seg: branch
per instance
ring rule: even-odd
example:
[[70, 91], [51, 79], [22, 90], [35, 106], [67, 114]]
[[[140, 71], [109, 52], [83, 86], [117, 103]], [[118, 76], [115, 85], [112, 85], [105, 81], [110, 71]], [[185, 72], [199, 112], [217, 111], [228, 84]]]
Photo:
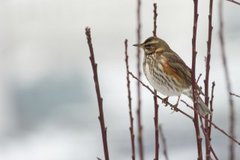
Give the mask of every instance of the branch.
[[[212, 34], [213, 27], [212, 24], [212, 20], [213, 4], [213, 0], [210, 0], [209, 3], [209, 7], [208, 24], [208, 32], [207, 49], [206, 66], [206, 73], [204, 82], [205, 86], [205, 103], [207, 107], [209, 103], [209, 78], [210, 68], [211, 52]], [[205, 118], [205, 129], [207, 137], [206, 135], [205, 138], [205, 142], [206, 156], [206, 160], [210, 160], [211, 159], [210, 155], [211, 149], [211, 132], [209, 131], [211, 126], [211, 124], [209, 127], [209, 124], [206, 119], [209, 119], [209, 115], [206, 115]], [[210, 115], [210, 119], [212, 119], [212, 115]]]
[[[212, 82], [211, 94], [210, 105], [210, 110], [213, 114], [213, 104], [214, 94], [215, 82]], [[208, 125], [208, 135], [211, 135], [212, 123], [212, 121], [213, 115], [210, 115], [210, 120], [209, 118], [210, 123]], [[209, 136], [210, 140], [211, 142], [211, 136]]]
[[[140, 160], [143, 160], [144, 158], [143, 138], [142, 131], [143, 129], [141, 115], [141, 91], [140, 84], [141, 83], [137, 82], [137, 123], [138, 135], [139, 153]], [[141, 42], [141, 0], [137, 0], [137, 43], [140, 44]], [[137, 59], [137, 75], [140, 80], [141, 78], [141, 58], [140, 49], [141, 48], [137, 47], [137, 55], [136, 53]]]
[[166, 139], [164, 135], [163, 130], [161, 125], [159, 125], [159, 129], [160, 135], [163, 145], [163, 153], [165, 157], [166, 160], [169, 160], [168, 156], [167, 147]]
[[132, 102], [131, 104], [132, 100], [131, 95], [130, 83], [129, 74], [128, 75], [129, 71], [128, 55], [127, 51], [128, 45], [128, 41], [126, 38], [124, 45], [125, 43], [125, 56], [126, 72], [127, 85], [128, 97], [128, 101], [129, 111], [130, 127], [129, 126], [130, 134], [131, 142], [132, 156], [132, 160], [135, 160], [135, 139], [134, 132], [133, 119], [134, 121], [132, 114]]
[[208, 160], [212, 160], [211, 156], [210, 155], [211, 151], [213, 154], [215, 159], [218, 160], [218, 158], [216, 154], [211, 145], [210, 140], [211, 140], [206, 129], [205, 127], [204, 129], [202, 118], [200, 118], [201, 128], [204, 135], [205, 136], [206, 144], [210, 145], [205, 147], [209, 148], [209, 154], [208, 152], [209, 155], [206, 154], [206, 159]]
[[232, 0], [226, 0], [233, 3], [234, 3], [238, 5], [240, 5], [240, 2], [239, 2]]
[[[232, 91], [230, 79], [229, 71], [227, 63], [225, 47], [224, 34], [224, 30], [223, 13], [223, 0], [220, 0], [219, 3], [219, 16], [220, 26], [219, 35], [221, 50], [222, 63], [223, 63], [224, 70], [226, 81], [227, 88], [227, 92], [229, 93], [230, 92]], [[228, 93], [228, 98], [229, 102], [230, 110], [230, 116], [229, 114], [230, 121], [229, 132], [232, 137], [235, 137], [235, 110], [232, 95], [231, 97]], [[229, 156], [229, 160], [234, 160], [235, 158], [235, 149], [234, 144], [231, 140], [230, 142], [229, 151], [230, 155]]]
[[218, 160], [218, 158], [212, 147], [210, 147], [211, 152], [215, 158], [217, 160]]
[[158, 160], [159, 158], [159, 131], [158, 124], [159, 126], [158, 118], [159, 120], [158, 116], [158, 112], [159, 106], [157, 100], [157, 92], [158, 91], [154, 90], [154, 97], [153, 95], [154, 101], [154, 114], [155, 112], [154, 116], [154, 120], [155, 132], [155, 156], [154, 160]]
[[234, 96], [240, 98], [240, 95], [230, 92], [228, 93], [232, 96]]
[[198, 83], [202, 75], [201, 73], [200, 73], [197, 79], [196, 83]]
[[153, 6], [154, 7], [153, 14], [154, 15], [153, 18], [154, 26], [153, 24], [154, 27], [153, 32], [153, 36], [155, 36], [156, 38], [157, 34], [156, 36], [157, 28], [157, 15], [158, 17], [157, 10], [157, 3], [154, 3]]
[[103, 100], [101, 96], [100, 88], [98, 78], [97, 67], [97, 63], [96, 65], [94, 54], [91, 38], [91, 32], [90, 28], [86, 27], [85, 29], [85, 33], [87, 38], [87, 42], [89, 47], [90, 55], [90, 60], [92, 68], [93, 73], [93, 77], [95, 85], [96, 94], [98, 103], [99, 113], [99, 117], [98, 117], [100, 124], [102, 136], [102, 140], [104, 152], [105, 160], [109, 160], [108, 144], [107, 141], [107, 129], [105, 125], [104, 117], [103, 106]]
[[[159, 131], [158, 112], [159, 106], [157, 100], [157, 92], [158, 91], [154, 90], [154, 97], [153, 95], [154, 101], [154, 117], [155, 133], [155, 155], [154, 160], [159, 160]], [[154, 15], [153, 13], [153, 23], [154, 21], [153, 28], [153, 36], [156, 36], [157, 24], [157, 5], [155, 2], [153, 5], [154, 10], [153, 11]]]
[[[197, 56], [196, 45], [197, 30], [198, 16], [198, 0], [193, 0], [194, 4], [194, 13], [193, 26], [193, 30], [192, 47], [192, 76], [191, 74], [192, 82], [192, 88], [193, 100], [194, 110], [198, 110], [198, 99], [196, 81], [195, 75], [196, 61], [196, 54]], [[194, 125], [196, 134], [196, 138], [198, 154], [198, 160], [202, 160], [203, 159], [202, 154], [202, 139], [200, 133], [199, 124], [198, 113], [196, 112], [194, 112]]]

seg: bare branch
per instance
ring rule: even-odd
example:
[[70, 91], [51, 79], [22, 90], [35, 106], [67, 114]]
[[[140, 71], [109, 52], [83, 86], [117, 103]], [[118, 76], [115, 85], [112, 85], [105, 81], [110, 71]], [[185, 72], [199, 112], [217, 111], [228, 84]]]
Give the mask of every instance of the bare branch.
[[216, 160], [218, 160], [218, 158], [216, 154], [211, 145], [210, 141], [210, 137], [209, 136], [206, 128], [204, 128], [203, 123], [202, 117], [201, 119], [200, 117], [201, 128], [203, 133], [205, 137], [206, 142], [207, 140], [206, 144], [210, 145], [205, 147], [209, 148], [209, 153], [208, 154], [210, 155], [206, 155], [206, 159], [211, 160], [213, 159], [211, 157], [210, 154], [212, 152]]
[[[141, 83], [137, 82], [137, 123], [138, 135], [139, 153], [140, 160], [143, 160], [144, 158], [143, 138], [143, 130], [141, 114], [141, 89], [140, 84]], [[141, 0], [137, 0], [137, 43], [140, 44], [141, 42]], [[141, 56], [140, 49], [141, 48], [137, 47], [137, 55], [136, 53], [137, 59], [137, 75], [140, 80], [141, 78]]]
[[128, 101], [129, 111], [130, 127], [129, 126], [130, 134], [131, 142], [132, 156], [132, 160], [135, 160], [135, 142], [134, 127], [133, 122], [134, 118], [133, 120], [132, 109], [132, 102], [131, 93], [130, 84], [129, 71], [128, 55], [127, 51], [128, 47], [128, 41], [126, 38], [124, 45], [125, 43], [125, 56], [126, 72], [127, 85], [128, 95]]
[[240, 95], [230, 92], [228, 93], [232, 96], [234, 96], [240, 98]]
[[158, 115], [158, 111], [159, 107], [157, 100], [157, 92], [158, 91], [154, 90], [154, 97], [153, 95], [154, 101], [154, 114], [155, 112], [154, 117], [155, 133], [155, 156], [154, 160], [158, 160], [159, 158], [159, 130], [158, 126], [159, 124], [158, 119], [159, 119]]
[[[194, 4], [194, 13], [193, 26], [193, 30], [192, 47], [192, 76], [191, 74], [192, 82], [192, 88], [193, 98], [194, 110], [198, 110], [198, 99], [196, 81], [195, 75], [196, 61], [196, 54], [197, 56], [196, 45], [197, 30], [198, 16], [198, 0], [193, 0]], [[203, 159], [202, 154], [202, 139], [200, 133], [199, 124], [198, 113], [196, 112], [194, 112], [194, 124], [196, 135], [197, 148], [198, 154], [198, 160], [202, 160]]]
[[[211, 94], [210, 105], [210, 111], [213, 113], [213, 103], [214, 95], [215, 82], [212, 82]], [[210, 115], [209, 121], [211, 122], [208, 124], [208, 134], [211, 135], [211, 133], [212, 125], [211, 127], [212, 123], [213, 115], [214, 114]], [[209, 140], [211, 141], [211, 136], [209, 136], [210, 139]]]
[[167, 147], [166, 139], [164, 135], [163, 130], [161, 125], [159, 125], [159, 129], [160, 135], [162, 141], [163, 147], [163, 153], [165, 157], [166, 160], [169, 160], [168, 156]]
[[210, 148], [211, 152], [216, 160], [218, 160], [218, 158], [215, 152], [211, 146]]
[[[154, 90], [154, 96], [153, 94], [154, 102], [154, 116], [155, 132], [155, 155], [154, 160], [159, 160], [159, 129], [158, 114], [158, 110], [159, 106], [157, 100], [157, 92], [158, 91]], [[157, 28], [157, 5], [155, 2], [153, 5], [154, 10], [153, 8], [153, 20], [154, 24], [153, 25], [153, 36], [156, 36]]]
[[[219, 35], [221, 51], [222, 62], [223, 64], [225, 76], [226, 80], [227, 90], [228, 93], [232, 91], [228, 66], [226, 56], [225, 46], [224, 35], [224, 30], [223, 13], [223, 0], [220, 0], [219, 3], [219, 16], [220, 26]], [[232, 96], [228, 95], [229, 104], [230, 110], [230, 116], [229, 114], [230, 121], [229, 132], [232, 137], [235, 137], [235, 111], [234, 104]], [[231, 141], [230, 140], [229, 149], [229, 160], [235, 160], [235, 147], [233, 142]]]
[[[204, 83], [205, 85], [205, 103], [207, 107], [209, 103], [209, 79], [210, 67], [211, 53], [212, 35], [213, 26], [212, 25], [212, 20], [213, 4], [213, 0], [209, 0], [209, 7], [208, 24], [208, 32], [207, 49], [206, 66], [206, 71]], [[206, 119], [209, 119], [209, 116], [210, 116], [210, 119], [212, 119], [212, 115], [205, 115], [205, 130], [206, 134], [205, 139], [206, 159], [207, 160], [211, 160], [210, 154], [211, 150], [211, 134], [210, 130], [211, 124], [209, 127], [209, 124], [207, 120]]]
[[197, 79], [196, 83], [198, 83], [202, 75], [201, 73], [200, 73]]
[[89, 47], [90, 55], [90, 60], [92, 68], [93, 73], [93, 77], [95, 85], [96, 94], [98, 103], [99, 113], [99, 117], [98, 117], [100, 124], [102, 136], [102, 140], [104, 152], [105, 160], [109, 160], [108, 144], [107, 141], [107, 129], [105, 125], [104, 117], [103, 106], [103, 98], [101, 96], [100, 88], [98, 78], [97, 67], [97, 63], [96, 65], [94, 54], [91, 38], [91, 32], [90, 28], [86, 27], [85, 29], [85, 33], [87, 38], [87, 42]]
[[226, 0], [228, 1], [238, 5], [240, 5], [240, 2], [238, 2], [234, 0]]
[[157, 11], [157, 3], [154, 3], [153, 6], [154, 7], [153, 14], [154, 15], [153, 18], [154, 26], [153, 24], [154, 27], [153, 32], [153, 36], [157, 36], [156, 32], [157, 34], [157, 14], [158, 16]]

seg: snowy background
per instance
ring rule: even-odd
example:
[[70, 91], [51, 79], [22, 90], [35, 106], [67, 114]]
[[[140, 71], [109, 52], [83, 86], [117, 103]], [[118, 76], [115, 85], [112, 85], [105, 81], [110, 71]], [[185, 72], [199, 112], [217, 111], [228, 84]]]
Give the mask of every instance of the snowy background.
[[[85, 35], [85, 27], [89, 26], [92, 30], [92, 36], [104, 104], [105, 119], [108, 130], [108, 137], [110, 157], [115, 160], [124, 160], [130, 159], [131, 153], [130, 145], [128, 112], [124, 57], [124, 40], [128, 37], [129, 43], [130, 69], [135, 73], [136, 59], [136, 48], [130, 46], [136, 42], [136, 1], [120, 0], [104, 0], [100, 1], [92, 0], [40, 0], [36, 1], [28, 0], [0, 0], [0, 7], [0, 155], [1, 160], [91, 160], [97, 157], [103, 157], [100, 129], [97, 117], [98, 111], [89, 57], [89, 53]], [[190, 67], [191, 64], [191, 47], [193, 12], [193, 0], [185, 1], [167, 0], [169, 1], [158, 1], [158, 36], [167, 41], [173, 50], [179, 54]], [[169, 109], [160, 104], [160, 119], [167, 141], [169, 156], [170, 160], [189, 159], [196, 159], [196, 153], [195, 134], [192, 121], [178, 113], [174, 113]], [[212, 54], [210, 82], [216, 81], [214, 105], [214, 122], [228, 132], [229, 122], [229, 109], [224, 74], [219, 50], [218, 29], [218, 0], [214, 2], [213, 15], [213, 31]], [[239, 19], [240, 7], [227, 1], [224, 4], [224, 10], [226, 49], [232, 84], [233, 92], [240, 94], [239, 44], [240, 40], [240, 23]], [[142, 99], [143, 104], [142, 109], [145, 155], [145, 159], [152, 159], [154, 154], [153, 97], [143, 88]], [[199, 0], [199, 22], [197, 42], [198, 57], [197, 66], [197, 74], [201, 73], [205, 76], [204, 59], [206, 53], [208, 2]], [[142, 5], [142, 40], [152, 35], [152, 1], [143, 0]], [[220, 159], [228, 159], [228, 151], [229, 139], [219, 132], [213, 129], [212, 145]], [[239, 140], [240, 126], [239, 110], [240, 99], [233, 97], [236, 109], [236, 135]], [[136, 89], [135, 81], [132, 81], [132, 92], [134, 98]], [[136, 99], [133, 99], [134, 117], [136, 117]], [[240, 159], [240, 147], [236, 146], [237, 159]], [[182, 109], [192, 114], [184, 105], [180, 104]], [[143, 77], [144, 83], [148, 81]], [[170, 101], [174, 103], [174, 97]], [[200, 84], [204, 83], [202, 78]], [[185, 99], [189, 101], [186, 97], [181, 97]]]

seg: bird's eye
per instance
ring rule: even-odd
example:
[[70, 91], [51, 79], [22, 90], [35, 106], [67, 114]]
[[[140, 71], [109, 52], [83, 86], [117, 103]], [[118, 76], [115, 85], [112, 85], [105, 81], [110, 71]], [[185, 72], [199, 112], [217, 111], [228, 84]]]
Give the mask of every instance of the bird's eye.
[[148, 50], [149, 50], [153, 47], [150, 45], [145, 45], [144, 47]]

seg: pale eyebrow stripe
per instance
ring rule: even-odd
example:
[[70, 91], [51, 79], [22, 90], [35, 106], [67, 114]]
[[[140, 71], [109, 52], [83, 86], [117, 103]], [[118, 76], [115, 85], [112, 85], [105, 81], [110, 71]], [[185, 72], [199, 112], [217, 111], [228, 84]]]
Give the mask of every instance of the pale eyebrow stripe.
[[156, 41], [151, 41], [145, 44], [148, 45], [153, 44], [157, 44], [159, 42], [155, 40]]

